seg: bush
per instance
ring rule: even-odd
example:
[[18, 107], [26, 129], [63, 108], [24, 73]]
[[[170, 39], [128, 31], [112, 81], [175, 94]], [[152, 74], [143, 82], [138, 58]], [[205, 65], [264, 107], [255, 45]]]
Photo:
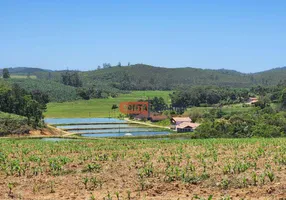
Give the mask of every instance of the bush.
[[30, 132], [31, 128], [32, 127], [28, 126], [28, 120], [26, 117], [18, 116], [20, 115], [11, 114], [0, 112], [0, 135], [2, 136], [10, 134], [25, 134]]

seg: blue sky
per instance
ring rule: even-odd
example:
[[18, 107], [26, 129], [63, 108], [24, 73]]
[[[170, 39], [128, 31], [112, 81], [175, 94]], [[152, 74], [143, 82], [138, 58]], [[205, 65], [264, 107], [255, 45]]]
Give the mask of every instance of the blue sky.
[[243, 72], [255, 72], [278, 67], [286, 66], [286, 0], [227, 0], [223, 1], [215, 0], [206, 1], [202, 0], [192, 1], [144, 0], [140, 1], [134, 0], [103, 1], [89, 0], [76, 1], [72, 0], [0, 0], [0, 68], [22, 66], [56, 69], [72, 69], [89, 70], [96, 69], [98, 65], [106, 62], [116, 65], [119, 61], [125, 66], [129, 61], [131, 64], [142, 63], [165, 67], [191, 67], [215, 69], [225, 68], [237, 70]]

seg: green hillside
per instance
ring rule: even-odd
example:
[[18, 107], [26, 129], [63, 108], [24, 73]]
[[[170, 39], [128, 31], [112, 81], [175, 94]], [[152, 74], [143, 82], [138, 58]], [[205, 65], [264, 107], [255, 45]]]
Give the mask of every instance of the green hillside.
[[[286, 80], [286, 67], [250, 74], [241, 73], [233, 70], [228, 70], [224, 69], [216, 70], [192, 68], [169, 68], [157, 67], [141, 64], [127, 66], [122, 66], [106, 67], [102, 69], [90, 71], [72, 71], [73, 74], [77, 74], [82, 86], [80, 89], [72, 86], [64, 85], [62, 79], [62, 74], [67, 72], [66, 70], [62, 71], [54, 71], [35, 68], [8, 68], [12, 79], [8, 79], [10, 83], [17, 83], [25, 89], [29, 91], [38, 90], [48, 93], [51, 101], [55, 102], [72, 101], [86, 97], [86, 99], [97, 98], [106, 98], [110, 96], [115, 97], [119, 94], [136, 90], [175, 90], [181, 87], [204, 86], [223, 86], [235, 88], [250, 88], [257, 85], [268, 86], [276, 85], [281, 81]], [[76, 92], [80, 90], [81, 95]]]
[[[265, 85], [263, 86], [276, 85], [281, 80], [286, 79], [286, 68], [278, 68], [262, 72], [250, 74], [242, 73], [232, 70], [228, 70], [224, 69], [216, 70], [193, 68], [169, 68], [157, 67], [141, 64], [136, 64], [136, 65], [120, 67], [113, 67], [85, 72], [79, 72], [79, 73], [84, 85], [88, 85], [92, 83], [104, 83], [123, 90], [169, 90], [174, 89], [179, 86], [215, 85], [220, 86], [225, 86], [241, 88], [248, 88], [257, 85]], [[49, 72], [44, 71], [33, 73], [40, 79], [53, 80], [59, 82], [61, 81], [61, 72], [59, 71]]]
[[35, 79], [19, 78], [11, 78], [7, 80], [10, 84], [16, 83], [21, 87], [30, 92], [34, 91], [35, 90], [39, 90], [49, 95], [49, 100], [52, 101], [60, 102], [69, 101], [73, 100], [80, 99], [80, 97], [78, 97], [76, 92], [76, 88], [69, 86], [64, 85], [60, 83], [52, 81]]
[[[8, 69], [10, 73], [10, 74], [19, 75], [23, 75], [34, 74], [40, 72], [48, 72], [53, 70], [48, 70], [39, 68], [25, 67], [16, 67], [14, 68], [8, 68]], [[2, 76], [2, 69], [0, 69], [0, 73]]]

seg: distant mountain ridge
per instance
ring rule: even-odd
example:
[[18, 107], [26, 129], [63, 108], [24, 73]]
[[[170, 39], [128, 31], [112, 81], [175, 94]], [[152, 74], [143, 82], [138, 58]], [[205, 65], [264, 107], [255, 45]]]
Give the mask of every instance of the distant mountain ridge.
[[[221, 68], [219, 69], [207, 69], [191, 67], [187, 67], [171, 68], [155, 66], [143, 64], [136, 64], [130, 66], [138, 66], [140, 65], [148, 67], [149, 66], [156, 68], [173, 69], [183, 69], [187, 68], [197, 70], [195, 69], [202, 70], [210, 70], [217, 71], [225, 73], [232, 72], [234, 73], [247, 75], [254, 74], [258, 74], [271, 71], [282, 70], [286, 70], [286, 66], [273, 68], [271, 69], [257, 72], [249, 73], [241, 72], [237, 70]], [[66, 69], [54, 70], [50, 69], [46, 69], [35, 67], [9, 67], [8, 69], [10, 73], [17, 73], [40, 72], [38, 71], [45, 72], [62, 72], [67, 71]], [[90, 70], [86, 71], [87, 70], [81, 72], [97, 71], [95, 70]], [[73, 71], [81, 71], [79, 70], [70, 70]], [[1, 71], [4, 68], [0, 68]], [[121, 66], [124, 67], [128, 67], [126, 66]], [[117, 66], [112, 66], [115, 67]]]
[[[169, 90], [181, 86], [212, 85], [235, 87], [249, 87], [257, 85], [264, 85], [266, 86], [278, 84], [280, 80], [286, 80], [286, 67], [282, 67], [255, 73], [242, 73], [234, 70], [222, 69], [214, 70], [216, 69], [204, 69], [187, 67], [183, 68], [172, 68], [156, 67], [149, 65], [139, 64], [128, 66], [118, 66], [96, 70], [86, 71], [79, 71], [80, 78], [82, 79], [84, 86], [100, 83], [101, 84], [106, 84], [119, 89], [124, 90]], [[67, 70], [56, 71], [37, 68], [21, 67], [9, 68], [10, 74], [28, 74], [37, 76], [38, 79], [50, 80], [60, 82], [61, 78], [61, 73]]]
[[[26, 75], [30, 73], [31, 74], [38, 72], [50, 72], [54, 70], [43, 69], [39, 68], [27, 67], [16, 67], [14, 68], [8, 68], [8, 69], [11, 75], [12, 74], [17, 74]], [[0, 73], [2, 73], [2, 69], [0, 69]]]

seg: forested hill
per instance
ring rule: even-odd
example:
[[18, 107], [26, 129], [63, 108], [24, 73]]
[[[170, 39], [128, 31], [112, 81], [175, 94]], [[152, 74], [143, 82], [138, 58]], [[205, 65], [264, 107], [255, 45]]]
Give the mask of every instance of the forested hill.
[[[38, 72], [48, 72], [53, 70], [48, 70], [39, 68], [25, 67], [16, 67], [14, 68], [8, 68], [8, 69], [10, 73], [10, 74], [17, 75], [23, 75], [34, 74]], [[2, 73], [2, 69], [0, 69], [0, 74]]]
[[271, 69], [271, 70], [264, 71], [262, 72], [255, 73], [250, 77], [254, 77], [256, 81], [257, 80], [259, 84], [266, 85], [275, 85], [282, 80], [286, 80], [286, 66], [284, 67]]
[[[232, 70], [228, 70], [224, 69], [216, 70], [192, 68], [172, 68], [154, 67], [149, 65], [137, 64], [136, 65], [107, 67], [101, 69], [85, 72], [78, 72], [79, 76], [84, 86], [99, 84], [105, 84], [123, 90], [153, 90], [157, 89], [162, 90], [168, 90], [176, 88], [177, 86], [181, 86], [188, 85], [186, 86], [208, 85], [227, 86], [241, 88], [249, 87], [257, 85], [262, 85], [266, 86], [271, 85], [276, 85], [281, 80], [286, 80], [286, 67], [274, 69], [257, 73], [249, 74], [242, 73]], [[38, 79], [50, 80], [60, 82], [61, 80], [61, 73], [64, 71], [53, 71], [30, 68], [13, 68], [13, 70], [9, 69], [11, 74], [18, 73], [25, 74], [36, 75]]]
[[131, 89], [172, 89], [177, 86], [182, 85], [187, 85], [191, 86], [200, 85], [211, 85], [237, 87], [250, 87], [256, 85], [274, 85], [278, 84], [280, 80], [286, 80], [286, 68], [277, 68], [272, 70], [251, 74], [242, 73], [232, 70], [228, 70], [224, 69], [216, 70], [192, 68], [164, 68], [138, 64], [136, 65], [125, 67], [115, 67], [92, 71], [83, 75], [89, 80], [94, 80], [104, 82], [114, 83], [116, 87], [122, 89], [126, 88]]
[[186, 85], [190, 86], [201, 85], [216, 85], [236, 87], [245, 87], [249, 86], [250, 82], [249, 77], [241, 73], [236, 72], [228, 70], [208, 70], [192, 68], [166, 68], [156, 67], [145, 65], [133, 65], [135, 66], [121, 67], [116, 67], [89, 72], [86, 76], [89, 80], [103, 81], [113, 83], [116, 88], [122, 89], [126, 88], [130, 90], [135, 89], [143, 90], [148, 89], [166, 89], [164, 90], [173, 89], [177, 86]]

